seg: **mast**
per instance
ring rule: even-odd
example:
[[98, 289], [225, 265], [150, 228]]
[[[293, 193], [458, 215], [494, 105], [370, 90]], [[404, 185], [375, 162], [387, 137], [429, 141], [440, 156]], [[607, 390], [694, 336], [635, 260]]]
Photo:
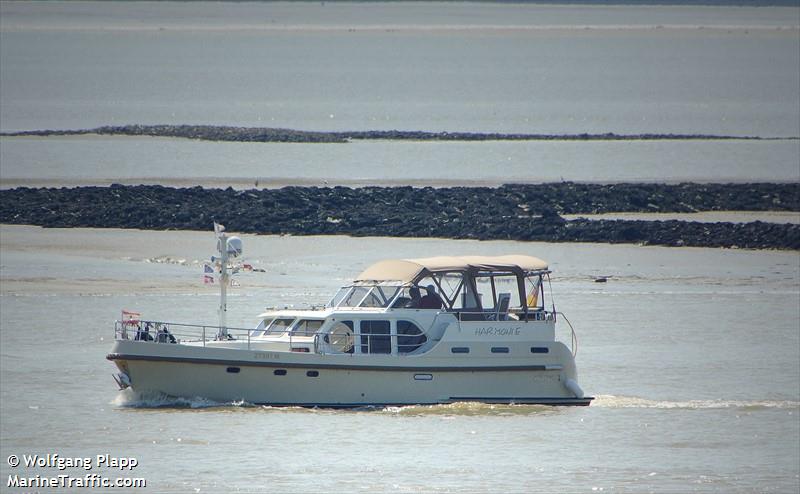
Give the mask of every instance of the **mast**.
[[219, 315], [219, 328], [218, 339], [227, 339], [226, 315], [227, 311], [227, 287], [229, 282], [228, 261], [227, 236], [224, 231], [224, 226], [218, 235], [218, 251], [220, 254], [220, 260], [221, 264], [219, 286], [220, 284], [220, 303], [218, 311]]
[[217, 249], [220, 255], [219, 260], [221, 264], [219, 282], [220, 288], [219, 321], [219, 331], [217, 335], [217, 339], [223, 340], [228, 338], [226, 315], [227, 315], [227, 288], [230, 282], [230, 275], [228, 271], [228, 263], [231, 256], [238, 257], [242, 254], [242, 243], [239, 237], [233, 236], [227, 237], [224, 225], [214, 222], [214, 230], [217, 237]]

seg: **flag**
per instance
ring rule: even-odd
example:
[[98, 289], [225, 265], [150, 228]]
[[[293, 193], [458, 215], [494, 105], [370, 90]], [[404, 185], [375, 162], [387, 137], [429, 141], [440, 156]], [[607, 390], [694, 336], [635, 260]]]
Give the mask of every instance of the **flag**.
[[134, 325], [139, 323], [140, 317], [140, 313], [126, 310], [122, 310], [122, 323], [125, 325]]
[[205, 274], [203, 278], [204, 284], [213, 284], [214, 282], [214, 277], [212, 276], [206, 275]]
[[538, 302], [538, 296], [539, 288], [540, 287], [536, 286], [527, 297], [527, 306], [530, 307], [536, 307]]
[[214, 271], [214, 269], [209, 265], [204, 265], [204, 273], [213, 273]]

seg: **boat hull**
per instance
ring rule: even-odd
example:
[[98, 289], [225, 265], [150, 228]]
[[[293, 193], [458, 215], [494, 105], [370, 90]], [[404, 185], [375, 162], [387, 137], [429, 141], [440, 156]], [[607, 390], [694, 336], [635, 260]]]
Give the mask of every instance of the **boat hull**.
[[377, 362], [372, 358], [369, 363], [347, 356], [309, 356], [258, 352], [247, 352], [246, 358], [238, 351], [187, 349], [180, 345], [156, 345], [145, 343], [128, 343], [108, 356], [129, 379], [132, 389], [141, 392], [157, 392], [172, 396], [188, 398], [200, 397], [222, 402], [245, 401], [254, 404], [333, 407], [350, 407], [449, 403], [467, 401], [493, 403], [542, 404], [553, 405], [588, 405], [592, 398], [579, 396], [569, 390], [565, 381], [575, 378], [572, 366], [530, 360], [510, 363], [488, 360], [466, 366], [455, 365], [451, 362], [427, 362], [409, 357], [387, 357]]

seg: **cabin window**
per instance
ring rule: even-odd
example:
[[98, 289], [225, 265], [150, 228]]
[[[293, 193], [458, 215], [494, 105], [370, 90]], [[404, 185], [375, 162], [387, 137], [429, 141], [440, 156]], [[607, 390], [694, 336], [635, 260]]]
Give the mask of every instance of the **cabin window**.
[[266, 319], [264, 320], [263, 320], [258, 324], [256, 328], [250, 331], [250, 336], [252, 337], [261, 336], [267, 333], [264, 330], [265, 328], [271, 320], [272, 319]]
[[416, 285], [420, 290], [421, 299], [419, 307], [425, 309], [440, 309], [449, 307], [450, 305], [447, 300], [443, 295], [442, 290], [437, 280], [432, 277], [428, 276], [417, 281]]
[[468, 313], [472, 312], [476, 312], [480, 310], [480, 299], [481, 295], [473, 289], [472, 283], [468, 282], [465, 282], [460, 297], [460, 307], [463, 311]]
[[334, 296], [327, 305], [329, 307], [338, 307], [343, 301], [353, 288], [354, 287], [346, 286], [341, 288]]
[[365, 320], [360, 322], [361, 353], [380, 354], [387, 354], [391, 353], [391, 345], [390, 322], [386, 320]]
[[327, 334], [325, 334], [324, 341], [329, 344], [334, 352], [343, 353], [354, 353], [354, 325], [353, 321], [346, 320], [344, 321], [339, 321], [334, 323]]
[[475, 276], [475, 282], [477, 290], [477, 296], [481, 307], [485, 310], [489, 310], [494, 309], [495, 306], [493, 288], [490, 276]]
[[492, 347], [491, 349], [491, 353], [509, 353], [509, 348], [507, 347]]
[[[504, 275], [494, 276], [493, 280], [495, 288], [496, 299], [499, 305], [502, 294], [508, 294], [509, 298], [509, 305], [505, 308], [501, 308], [507, 313], [508, 309], [521, 310], [521, 301], [519, 283], [519, 278], [514, 274], [509, 275]], [[498, 308], [496, 303], [495, 308]]]
[[366, 291], [358, 303], [358, 307], [388, 307], [390, 302], [395, 298], [402, 289], [402, 287], [398, 285], [387, 285], [380, 284], [368, 287], [365, 287]]
[[531, 353], [549, 353], [549, 348], [547, 347], [531, 347]]
[[451, 349], [451, 353], [458, 354], [465, 354], [470, 352], [470, 351], [469, 347], [452, 347]]
[[294, 321], [294, 318], [279, 318], [274, 320], [267, 328], [264, 334], [273, 335], [281, 335], [286, 333]]
[[462, 298], [462, 294], [464, 286], [464, 280], [463, 273], [456, 272], [450, 273], [438, 273], [434, 275], [433, 279], [435, 279], [437, 288], [439, 290], [439, 294], [443, 300], [446, 308], [457, 310], [463, 307]]
[[412, 308], [413, 306], [410, 290], [411, 287], [405, 287], [401, 288], [401, 292], [397, 298], [392, 305], [392, 308]]
[[309, 370], [311, 371], [307, 371], [306, 374], [309, 377], [317, 377], [319, 376], [319, 372], [315, 370]]
[[325, 320], [304, 319], [306, 320], [300, 320], [294, 327], [291, 333], [295, 336], [314, 336], [321, 327], [324, 321]]
[[326, 306], [328, 307], [388, 307], [390, 302], [397, 296], [403, 287], [397, 282], [392, 281], [384, 283], [372, 285], [366, 285], [348, 286], [342, 287]]
[[[520, 309], [521, 301], [518, 280], [516, 274], [510, 273], [484, 273], [475, 277], [477, 293], [482, 308], [486, 311], [498, 311], [498, 308], [502, 313], [507, 313], [509, 308]], [[499, 307], [499, 303], [503, 297], [509, 297], [508, 307]]]
[[525, 278], [526, 302], [528, 309], [533, 310], [539, 310], [543, 309], [542, 284], [542, 275], [532, 275]]
[[411, 321], [399, 320], [397, 323], [397, 341], [398, 353], [402, 354], [412, 352], [416, 350], [426, 342], [427, 338], [419, 327]]
[[287, 370], [283, 369], [277, 369], [272, 373], [277, 376], [284, 376], [287, 374]]
[[359, 303], [358, 306], [361, 307], [382, 307], [386, 304], [378, 287], [372, 287]]
[[226, 373], [233, 373], [235, 374], [240, 372], [240, 368], [238, 367], [227, 367], [226, 371], [228, 372]]
[[361, 302], [367, 295], [370, 287], [356, 286], [351, 289], [342, 299], [339, 304], [339, 306], [344, 307], [357, 307]]

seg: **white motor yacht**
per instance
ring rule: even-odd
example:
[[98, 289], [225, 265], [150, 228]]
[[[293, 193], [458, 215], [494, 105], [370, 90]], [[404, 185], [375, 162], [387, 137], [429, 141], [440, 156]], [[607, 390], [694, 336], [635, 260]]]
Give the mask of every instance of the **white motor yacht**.
[[[144, 320], [129, 313], [115, 324], [115, 343], [108, 357], [120, 371], [113, 376], [120, 387], [187, 398], [201, 397], [223, 402], [243, 400], [255, 404], [333, 407], [350, 407], [449, 403], [465, 401], [524, 404], [588, 405], [593, 398], [585, 396], [578, 384], [575, 362], [577, 340], [570, 324], [545, 295], [550, 273], [546, 261], [526, 255], [442, 257], [378, 261], [337, 292], [325, 307], [306, 310], [269, 310], [259, 315], [256, 328], [238, 329], [225, 326], [226, 292], [230, 259], [241, 253], [241, 241], [220, 231], [218, 237], [221, 296], [219, 325], [201, 326]], [[557, 338], [556, 324], [563, 325], [562, 338]]]

